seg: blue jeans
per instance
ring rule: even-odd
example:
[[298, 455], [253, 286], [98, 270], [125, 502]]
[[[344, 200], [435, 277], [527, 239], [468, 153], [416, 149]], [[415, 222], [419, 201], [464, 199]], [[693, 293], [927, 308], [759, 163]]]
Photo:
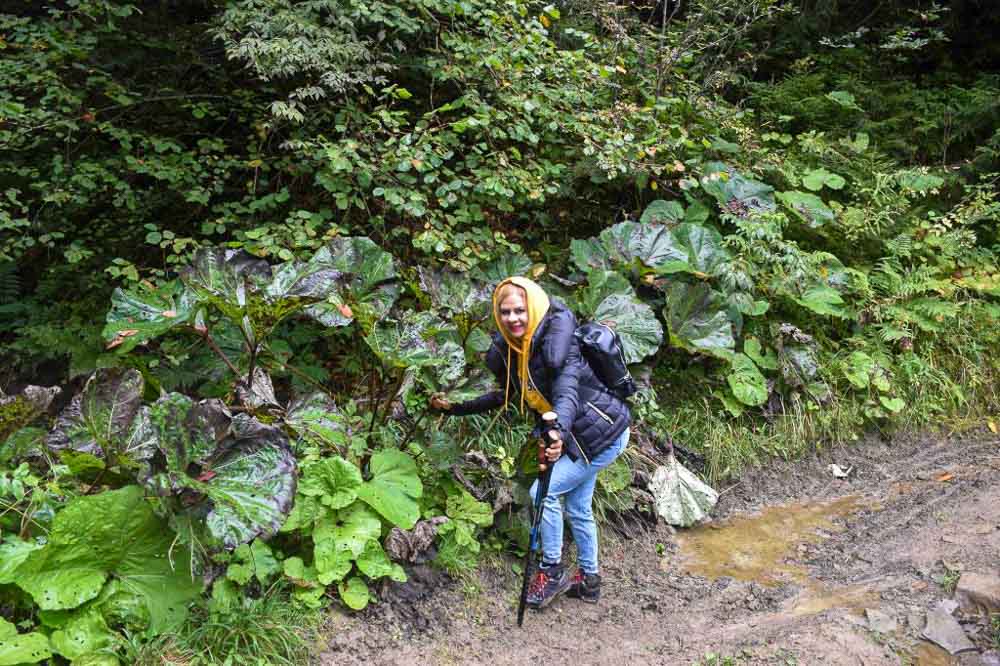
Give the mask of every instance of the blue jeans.
[[[565, 496], [565, 509], [577, 548], [579, 565], [586, 574], [598, 574], [598, 541], [596, 524], [592, 512], [592, 501], [598, 472], [612, 463], [626, 447], [631, 432], [627, 428], [616, 441], [592, 460], [589, 465], [582, 459], [575, 461], [564, 455], [557, 460], [552, 469], [548, 494], [543, 500], [544, 510], [540, 527], [544, 563], [556, 563], [561, 561], [563, 537], [563, 510], [561, 500]], [[536, 496], [538, 483], [536, 479], [530, 490], [531, 498]]]

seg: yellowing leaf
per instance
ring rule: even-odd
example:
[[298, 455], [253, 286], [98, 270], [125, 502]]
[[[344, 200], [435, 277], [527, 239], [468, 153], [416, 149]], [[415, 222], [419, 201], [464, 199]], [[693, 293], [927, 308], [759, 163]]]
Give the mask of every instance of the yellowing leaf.
[[414, 169], [419, 169], [421, 168], [423, 164], [422, 160], [420, 160], [415, 158], [410, 160], [410, 162]]
[[551, 22], [549, 18], [543, 14], [539, 16], [539, 20], [543, 25], [543, 26], [547, 28], [551, 26]]
[[1000, 428], [995, 420], [991, 419], [987, 419], [987, 425], [989, 429], [992, 433], [996, 434], [1000, 433]]
[[658, 185], [656, 181], [651, 181], [650, 184], [650, 188], [655, 191], [656, 190], [658, 189]]
[[174, 310], [166, 310], [161, 313], [164, 317], [170, 318], [174, 318], [177, 316], [177, 312]]

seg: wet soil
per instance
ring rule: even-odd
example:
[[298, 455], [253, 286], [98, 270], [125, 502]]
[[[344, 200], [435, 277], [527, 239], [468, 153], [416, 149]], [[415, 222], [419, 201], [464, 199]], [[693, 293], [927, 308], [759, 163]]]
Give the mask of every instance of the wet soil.
[[[507, 562], [455, 581], [429, 566], [412, 569], [409, 583], [383, 588], [383, 602], [355, 615], [332, 611], [316, 661], [321, 664], [703, 664], [1000, 665], [988, 620], [955, 613], [979, 651], [953, 656], [920, 638], [926, 612], [950, 595], [951, 586], [962, 572], [1000, 573], [1000, 439], [988, 432], [974, 436], [922, 435], [828, 449], [796, 462], [775, 462], [748, 472], [724, 489], [710, 524], [676, 532], [665, 526], [630, 540], [608, 538], [602, 549], [603, 597], [596, 606], [564, 597], [542, 612], [529, 612], [522, 629], [516, 626], [515, 611], [519, 580]], [[868, 621], [877, 611], [891, 620], [880, 632]], [[831, 462], [852, 470], [845, 480], [831, 475]]]

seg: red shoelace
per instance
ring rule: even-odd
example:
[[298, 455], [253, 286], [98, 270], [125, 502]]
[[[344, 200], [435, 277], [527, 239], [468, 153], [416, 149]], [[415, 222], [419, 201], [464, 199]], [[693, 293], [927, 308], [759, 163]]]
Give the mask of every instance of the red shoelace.
[[531, 581], [528, 592], [530, 596], [541, 596], [547, 583], [549, 577], [544, 573], [538, 572]]

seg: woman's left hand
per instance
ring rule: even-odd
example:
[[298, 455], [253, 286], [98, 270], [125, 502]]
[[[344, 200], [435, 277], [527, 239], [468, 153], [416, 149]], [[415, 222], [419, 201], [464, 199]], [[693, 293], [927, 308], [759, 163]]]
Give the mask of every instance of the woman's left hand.
[[563, 443], [560, 437], [560, 433], [555, 430], [549, 430], [548, 435], [547, 446], [545, 450], [545, 455], [548, 461], [553, 462], [557, 461], [562, 454]]

